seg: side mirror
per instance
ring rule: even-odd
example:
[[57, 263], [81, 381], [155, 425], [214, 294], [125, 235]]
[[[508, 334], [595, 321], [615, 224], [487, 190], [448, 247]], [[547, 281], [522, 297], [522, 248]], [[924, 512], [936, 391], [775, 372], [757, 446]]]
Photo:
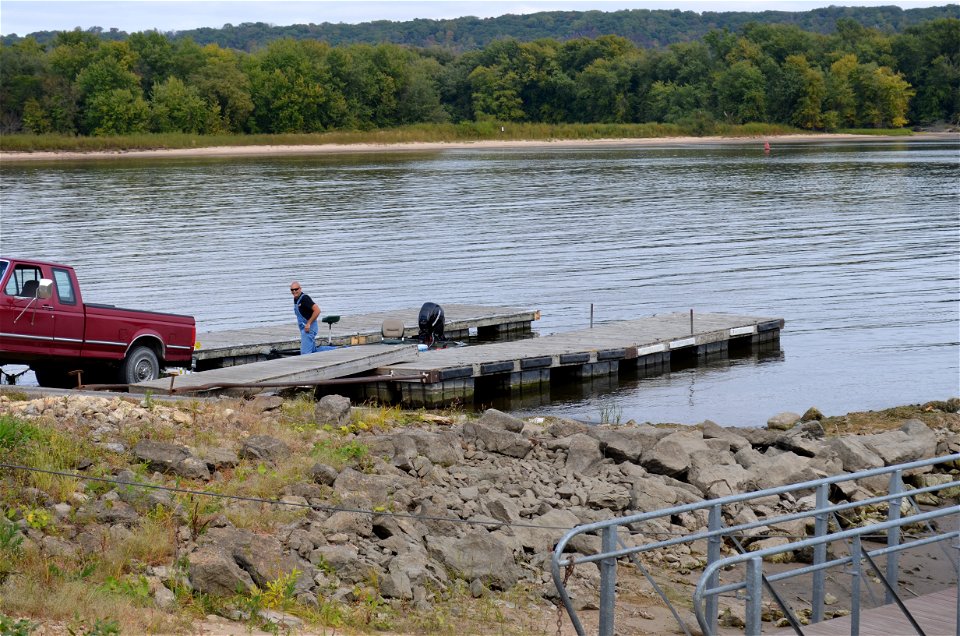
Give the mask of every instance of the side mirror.
[[40, 279], [37, 289], [36, 296], [39, 299], [49, 299], [53, 293], [53, 281], [50, 279]]

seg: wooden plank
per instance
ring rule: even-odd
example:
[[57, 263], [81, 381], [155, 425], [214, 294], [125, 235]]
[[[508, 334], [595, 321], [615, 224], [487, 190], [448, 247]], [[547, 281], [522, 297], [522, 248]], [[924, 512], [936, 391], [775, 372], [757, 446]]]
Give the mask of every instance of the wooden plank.
[[[906, 600], [905, 604], [911, 614], [928, 636], [942, 636], [955, 635], [957, 631], [957, 587], [951, 587], [941, 591]], [[905, 616], [896, 604], [891, 604], [860, 611], [860, 634], [884, 634], [895, 635], [916, 633]], [[851, 616], [845, 616], [802, 627], [805, 636], [837, 636], [850, 634], [852, 621]], [[793, 634], [793, 629], [784, 629], [773, 633], [780, 634]]]
[[[194, 353], [195, 360], [204, 360], [255, 355], [266, 355], [273, 351], [298, 351], [300, 345], [295, 323], [292, 315], [289, 323], [272, 324], [251, 328], [199, 333], [197, 337], [199, 348]], [[366, 344], [380, 342], [382, 322], [389, 317], [403, 320], [405, 337], [415, 337], [418, 332], [419, 307], [380, 311], [355, 315], [342, 315], [339, 322], [330, 327], [321, 322], [318, 338], [319, 343], [326, 344], [329, 338], [336, 345]], [[517, 323], [529, 323], [539, 319], [539, 311], [510, 307], [453, 304], [444, 306], [446, 332], [464, 331]]]
[[[213, 384], [246, 384], [266, 382], [289, 382], [331, 379], [353, 375], [385, 365], [415, 359], [418, 354], [416, 345], [388, 345], [378, 344], [353, 347], [347, 347], [305, 355], [300, 355], [194, 373], [175, 377], [173, 385], [177, 393], [189, 393], [193, 389], [200, 391], [197, 387]], [[131, 385], [129, 390], [133, 393], [169, 393], [171, 384], [170, 379], [160, 379]]]

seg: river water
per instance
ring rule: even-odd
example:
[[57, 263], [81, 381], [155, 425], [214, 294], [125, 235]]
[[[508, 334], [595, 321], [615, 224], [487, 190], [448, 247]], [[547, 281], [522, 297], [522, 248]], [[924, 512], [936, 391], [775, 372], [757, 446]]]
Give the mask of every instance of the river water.
[[960, 139], [775, 144], [767, 155], [759, 143], [458, 150], [284, 157], [98, 160], [72, 163], [7, 163], [0, 168], [0, 248], [4, 254], [54, 260], [76, 266], [86, 300], [196, 315], [200, 332], [289, 321], [293, 332], [288, 282], [296, 277], [327, 313], [346, 314], [418, 306], [425, 301], [515, 306], [542, 311], [535, 331], [544, 334], [587, 327], [592, 304], [596, 323], [675, 311], [724, 312], [785, 318], [779, 350], [627, 382], [607, 382], [502, 405], [519, 413], [560, 414], [587, 420], [696, 423], [708, 418], [724, 425], [760, 425], [777, 412], [817, 407], [828, 416], [960, 395]]

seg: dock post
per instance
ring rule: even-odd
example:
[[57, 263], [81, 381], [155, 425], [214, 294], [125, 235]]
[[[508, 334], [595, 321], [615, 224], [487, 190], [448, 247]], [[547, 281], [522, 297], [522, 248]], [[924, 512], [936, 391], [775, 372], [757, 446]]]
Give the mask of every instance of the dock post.
[[591, 330], [593, 328], [594, 318], [594, 305], [595, 304], [591, 303], [590, 308], [590, 326]]
[[690, 312], [690, 334], [693, 335], [694, 333], [693, 314], [693, 310], [691, 307]]

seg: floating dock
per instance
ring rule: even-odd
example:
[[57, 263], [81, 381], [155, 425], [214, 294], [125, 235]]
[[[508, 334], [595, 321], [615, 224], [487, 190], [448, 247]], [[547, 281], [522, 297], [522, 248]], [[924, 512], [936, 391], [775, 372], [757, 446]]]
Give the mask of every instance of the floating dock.
[[[548, 392], [551, 382], [577, 382], [591, 385], [596, 378], [615, 379], [626, 373], [653, 375], [670, 369], [671, 363], [679, 360], [696, 362], [727, 354], [729, 350], [778, 342], [784, 319], [713, 313], [676, 313], [600, 324], [592, 328], [506, 342], [497, 342], [419, 352], [415, 344], [369, 344], [226, 367], [132, 385], [130, 391], [187, 394], [211, 393], [219, 390], [268, 383], [275, 387], [351, 377], [347, 386], [319, 386], [317, 393], [342, 393], [358, 400], [369, 399], [415, 407], [435, 407], [453, 404], [473, 404], [478, 395]], [[393, 316], [384, 313], [380, 319]]]
[[[299, 353], [300, 342], [292, 315], [290, 322], [251, 328], [197, 334], [199, 348], [194, 351], [195, 369], [199, 371], [246, 364]], [[489, 340], [522, 338], [531, 335], [531, 323], [540, 317], [539, 311], [508, 307], [455, 304], [444, 304], [445, 336], [453, 340], [466, 339], [474, 330], [478, 339]], [[404, 337], [413, 338], [418, 334], [419, 307], [352, 315], [341, 315], [340, 321], [330, 327], [321, 323], [317, 343], [323, 345], [330, 344], [337, 346], [374, 344], [382, 341], [381, 330], [383, 321], [389, 318], [401, 319], [404, 324]]]
[[358, 398], [418, 407], [435, 407], [457, 403], [472, 404], [477, 393], [543, 392], [548, 390], [551, 382], [577, 381], [588, 382], [599, 376], [614, 377], [626, 371], [652, 375], [669, 369], [672, 359], [680, 358], [696, 360], [725, 354], [732, 348], [778, 342], [784, 319], [713, 313], [688, 314], [675, 313], [638, 319], [606, 323], [587, 329], [512, 342], [499, 342], [468, 347], [436, 350], [420, 353], [415, 359], [376, 368], [377, 375], [392, 373], [399, 376], [421, 376], [419, 381], [382, 381], [351, 387]]

